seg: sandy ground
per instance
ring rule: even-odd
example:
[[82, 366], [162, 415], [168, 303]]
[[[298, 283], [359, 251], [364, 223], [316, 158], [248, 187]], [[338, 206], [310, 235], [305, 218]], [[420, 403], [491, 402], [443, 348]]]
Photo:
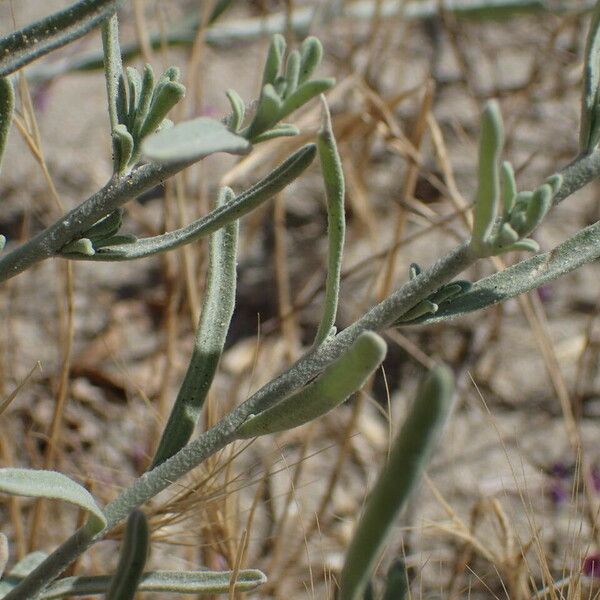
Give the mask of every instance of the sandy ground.
[[[582, 558], [596, 549], [587, 511], [597, 509], [600, 498], [600, 476], [597, 297], [598, 266], [590, 265], [525, 299], [444, 324], [391, 331], [389, 356], [369, 390], [313, 425], [255, 442], [219, 471], [234, 451], [229, 449], [158, 499], [148, 510], [155, 520], [152, 568], [230, 568], [249, 517], [253, 515], [245, 566], [264, 569], [271, 583], [256, 598], [324, 598], [329, 596], [366, 493], [387, 453], [389, 434], [401, 422], [427, 358], [446, 360], [456, 371], [459, 390], [456, 409], [420, 491], [401, 520], [380, 569], [403, 553], [417, 598], [526, 598], [553, 579], [579, 571]], [[399, 102], [386, 123], [373, 107], [373, 98], [386, 101], [434, 76], [438, 84], [432, 112], [442, 132], [460, 195], [468, 202], [473, 194], [479, 107], [485, 97], [501, 95], [508, 137], [506, 156], [515, 164], [521, 189], [532, 187], [573, 157], [577, 149], [578, 90], [585, 18], [546, 15], [493, 23], [411, 23], [389, 18], [371, 30], [368, 23], [343, 20], [314, 28], [324, 43], [327, 60], [322, 72], [336, 74], [340, 84], [329, 96], [348, 178], [348, 235], [344, 269], [382, 252], [394, 238], [394, 224], [402, 209], [407, 212], [403, 238], [431, 229], [399, 250], [394, 283], [405, 281], [410, 262], [427, 264], [468, 234], [459, 216], [435, 229], [430, 224], [455, 211], [429, 133], [423, 141], [420, 183], [402, 206], [398, 205], [407, 164], [402, 142], [412, 129], [423, 87]], [[202, 243], [171, 255], [132, 263], [74, 264], [73, 341], [66, 406], [53, 466], [86, 484], [100, 500], [107, 501], [145, 469], [185, 369], [191, 346], [197, 298], [201, 298], [206, 248]], [[237, 310], [205, 419], [212, 422], [285, 367], [311, 341], [323, 296], [305, 301], [325, 280], [325, 216], [319, 172], [315, 167], [277, 200], [285, 207], [286, 227], [277, 225], [272, 203], [243, 220]], [[43, 467], [66, 346], [65, 262], [47, 261], [6, 284], [0, 293], [1, 328], [0, 393], [6, 398], [37, 364], [41, 364], [1, 418], [0, 430], [4, 465]], [[31, 86], [47, 166], [64, 207], [72, 207], [107, 182], [111, 169], [103, 77], [99, 72], [60, 76], [47, 89]], [[41, 170], [14, 126], [0, 181], [0, 230], [15, 245], [60, 216]], [[144, 236], [202, 214], [234, 160], [211, 158], [154, 198], [128, 207], [125, 230]], [[254, 97], [266, 40], [231, 48], [202, 50], [199, 90], [191, 93], [179, 117], [202, 113], [218, 116], [228, 111], [223, 90], [234, 86], [247, 101]], [[546, 250], [598, 217], [595, 183], [560, 205], [536, 235]], [[374, 302], [383, 262], [375, 258], [343, 282], [339, 326], [347, 326]], [[579, 465], [567, 438], [559, 395], [561, 388], [577, 409], [591, 499], [575, 484]], [[35, 546], [48, 551], [75, 527], [75, 512], [53, 503], [46, 506]], [[2, 529], [12, 539], [13, 558], [25, 552], [33, 503], [25, 500], [1, 510]], [[258, 158], [232, 182], [236, 191], [246, 188], [291, 150], [289, 142], [257, 148]], [[283, 239], [291, 304], [303, 305], [283, 329], [279, 317], [284, 294], [277, 280], [277, 245]], [[0, 2], [0, 34], [12, 30], [11, 8], [19, 25], [41, 12], [38, 1]], [[106, 572], [116, 547], [107, 541], [80, 560], [78, 573]], [[154, 56], [156, 70], [172, 61], [181, 65], [188, 82], [189, 48]], [[158, 1], [145, 6], [153, 30], [160, 14], [176, 18]], [[60, 52], [63, 57], [98, 46], [97, 34]], [[310, 138], [318, 122], [314, 106], [298, 118]], [[242, 3], [233, 16], [257, 16], [259, 3]], [[169, 505], [172, 497], [196, 486], [188, 505]], [[486, 261], [467, 274], [473, 280], [495, 269]], [[124, 18], [124, 37], [135, 37], [131, 11]], [[526, 315], [537, 307], [538, 331]], [[180, 2], [177, 11], [193, 10], [196, 2]], [[15, 509], [22, 519], [23, 533], [15, 529]], [[65, 2], [46, 2], [44, 12]], [[185, 278], [186, 259], [194, 276]]]

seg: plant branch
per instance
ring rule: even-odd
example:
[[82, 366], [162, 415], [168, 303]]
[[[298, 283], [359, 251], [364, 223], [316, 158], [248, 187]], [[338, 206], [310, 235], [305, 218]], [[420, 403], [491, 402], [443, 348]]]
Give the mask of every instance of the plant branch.
[[314, 351], [307, 354], [278, 377], [255, 393], [252, 397], [228, 414], [218, 423], [170, 458], [136, 480], [113, 501], [107, 505], [105, 510], [108, 526], [95, 537], [82, 528], [66, 541], [14, 589], [5, 596], [5, 600], [34, 599], [43, 588], [61, 574], [63, 570], [87, 548], [104, 537], [108, 531], [125, 519], [133, 510], [151, 499], [212, 455], [237, 438], [236, 430], [251, 415], [259, 414], [304, 385], [342, 355], [361, 333], [385, 329], [410, 308], [449, 281], [472, 264], [476, 258], [466, 243], [459, 246], [386, 299], [367, 312], [362, 318]]
[[57, 256], [62, 247], [80, 236], [99, 220], [132, 199], [160, 184], [166, 179], [187, 167], [190, 163], [181, 163], [167, 166], [147, 164], [140, 167], [123, 177], [113, 177], [103, 188], [37, 235], [0, 258], [0, 282], [15, 276], [42, 260]]
[[39, 57], [67, 44], [83, 36], [109, 16], [117, 11], [123, 0], [80, 0], [67, 8], [54, 13], [49, 16], [12, 33], [0, 39], [0, 77], [11, 74]]

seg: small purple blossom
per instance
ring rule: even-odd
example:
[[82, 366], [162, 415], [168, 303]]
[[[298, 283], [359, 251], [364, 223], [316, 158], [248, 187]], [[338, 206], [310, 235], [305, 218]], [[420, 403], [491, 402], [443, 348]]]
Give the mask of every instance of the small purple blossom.
[[600, 493], [600, 468], [595, 464], [590, 471], [590, 479], [593, 489], [598, 493]]
[[595, 552], [585, 557], [583, 561], [582, 568], [582, 573], [589, 577], [600, 578], [600, 552]]
[[549, 470], [550, 475], [555, 478], [561, 479], [565, 479], [571, 476], [571, 468], [563, 462], [557, 462], [552, 464]]
[[547, 496], [549, 497], [553, 504], [558, 505], [565, 503], [568, 499], [568, 492], [564, 487], [561, 481], [557, 479], [553, 479], [547, 487], [546, 492]]

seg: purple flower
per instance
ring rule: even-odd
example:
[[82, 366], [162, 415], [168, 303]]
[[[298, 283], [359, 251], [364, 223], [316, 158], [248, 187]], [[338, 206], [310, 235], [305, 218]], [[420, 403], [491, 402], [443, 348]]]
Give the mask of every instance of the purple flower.
[[568, 493], [565, 489], [560, 480], [554, 478], [547, 487], [546, 492], [553, 504], [557, 505], [562, 504], [568, 500]]
[[600, 552], [595, 552], [585, 557], [582, 566], [582, 570], [583, 574], [589, 577], [594, 577], [600, 579]]

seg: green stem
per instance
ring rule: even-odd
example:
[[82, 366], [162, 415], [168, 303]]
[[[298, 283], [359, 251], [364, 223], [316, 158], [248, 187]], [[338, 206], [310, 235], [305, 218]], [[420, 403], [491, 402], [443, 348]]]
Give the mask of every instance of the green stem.
[[123, 0], [81, 0], [66, 8], [10, 34], [0, 39], [0, 77], [11, 74], [36, 59], [83, 36], [109, 16], [117, 11]]
[[181, 163], [167, 166], [147, 164], [136, 169], [127, 176], [119, 178], [114, 177], [99, 191], [34, 237], [0, 258], [0, 282], [15, 276], [39, 262], [58, 255], [62, 247], [80, 236], [99, 220], [132, 199], [160, 184], [166, 179], [187, 167], [191, 163]]
[[93, 255], [71, 254], [67, 258], [78, 260], [105, 261], [124, 261], [147, 257], [183, 246], [212, 233], [243, 216], [271, 198], [299, 176], [311, 163], [316, 153], [315, 145], [307, 144], [299, 149], [262, 180], [227, 203], [218, 207], [205, 216], [182, 228], [161, 235], [140, 239], [134, 243], [104, 247]]
[[107, 527], [95, 537], [81, 529], [65, 542], [14, 589], [3, 600], [19, 600], [35, 598], [43, 588], [61, 574], [63, 570], [93, 543], [100, 540], [114, 527], [126, 518], [133, 510], [151, 499], [198, 465], [236, 439], [236, 429], [252, 415], [256, 415], [269, 408], [323, 371], [327, 366], [340, 357], [362, 332], [385, 329], [410, 308], [450, 281], [477, 260], [468, 245], [464, 242], [417, 277], [407, 283], [385, 300], [374, 307], [355, 323], [314, 351], [303, 357], [282, 374], [259, 390], [250, 398], [227, 415], [218, 423], [170, 458], [136, 480], [113, 501], [106, 506]]
[[[104, 65], [108, 103], [108, 109], [112, 134], [121, 121], [119, 105], [124, 101], [123, 97], [124, 92], [123, 83], [123, 68], [119, 43], [118, 17], [116, 13], [102, 23], [102, 39], [104, 58]], [[119, 172], [119, 166], [121, 162], [119, 154], [121, 149], [113, 137], [112, 139], [114, 172]]]

